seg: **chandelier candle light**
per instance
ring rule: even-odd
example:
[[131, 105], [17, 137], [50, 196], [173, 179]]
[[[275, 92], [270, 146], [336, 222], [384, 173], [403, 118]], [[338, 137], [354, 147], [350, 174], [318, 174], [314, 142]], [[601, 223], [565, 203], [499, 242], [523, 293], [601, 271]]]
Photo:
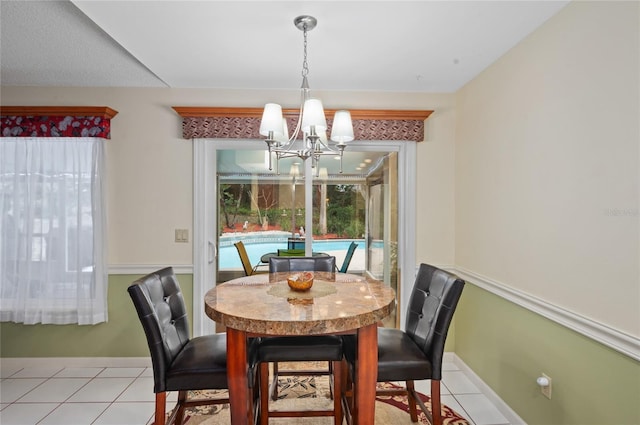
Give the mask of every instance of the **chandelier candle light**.
[[[321, 155], [340, 155], [340, 173], [342, 173], [342, 158], [346, 143], [354, 139], [353, 129], [350, 112], [345, 110], [336, 111], [331, 128], [331, 139], [336, 145], [332, 148], [326, 138], [327, 124], [322, 103], [319, 99], [311, 98], [307, 76], [309, 71], [307, 60], [307, 32], [316, 27], [317, 21], [313, 16], [302, 15], [294, 19], [294, 25], [304, 33], [304, 55], [302, 68], [301, 105], [296, 127], [293, 133], [290, 137], [286, 121], [283, 117], [281, 105], [273, 103], [266, 103], [263, 113], [260, 128], [260, 134], [267, 137], [265, 141], [267, 145], [269, 154], [269, 170], [272, 170], [272, 153], [276, 154], [276, 173], [280, 175], [278, 165], [280, 159], [285, 158], [298, 157], [304, 160], [312, 157], [312, 166], [316, 171], [316, 176], [319, 175], [319, 160]], [[303, 135], [301, 145], [295, 142], [301, 129]]]

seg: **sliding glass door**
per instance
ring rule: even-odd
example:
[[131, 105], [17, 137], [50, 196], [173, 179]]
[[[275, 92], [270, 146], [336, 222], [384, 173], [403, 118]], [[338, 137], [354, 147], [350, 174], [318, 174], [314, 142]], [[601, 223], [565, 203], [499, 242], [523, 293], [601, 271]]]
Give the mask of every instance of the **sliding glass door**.
[[[263, 143], [252, 141], [201, 141], [201, 147], [194, 149], [195, 179], [202, 178], [202, 187], [196, 182], [195, 224], [203, 227], [203, 239], [196, 244], [195, 235], [201, 231], [194, 227], [194, 299], [213, 285], [245, 274], [235, 243], [242, 240], [252, 265], [267, 269], [266, 256], [279, 250], [302, 246], [294, 243], [312, 239], [312, 251], [335, 255], [338, 267], [342, 266], [350, 243], [355, 242], [358, 246], [348, 266], [348, 272], [365, 275], [384, 281], [401, 294], [399, 253], [413, 253], [413, 237], [404, 239], [410, 249], [398, 250], [401, 228], [411, 217], [398, 201], [401, 196], [399, 181], [408, 181], [406, 174], [398, 178], [398, 157], [409, 163], [405, 144], [393, 143], [378, 144], [352, 143], [344, 155], [343, 173], [339, 173], [339, 162], [332, 157], [322, 157], [319, 171], [306, 166], [299, 158], [279, 161], [279, 174], [268, 171]], [[395, 326], [400, 319], [394, 315], [386, 325]], [[201, 148], [203, 157], [195, 158]]]
[[[398, 212], [397, 208], [398, 202], [397, 153], [391, 152], [382, 159], [375, 169], [372, 169], [367, 178], [366, 185], [368, 195], [367, 218], [367, 249], [366, 253], [368, 268], [367, 272], [373, 277], [384, 282], [390, 286], [398, 293]], [[396, 325], [400, 318], [395, 315], [387, 319], [385, 325]]]

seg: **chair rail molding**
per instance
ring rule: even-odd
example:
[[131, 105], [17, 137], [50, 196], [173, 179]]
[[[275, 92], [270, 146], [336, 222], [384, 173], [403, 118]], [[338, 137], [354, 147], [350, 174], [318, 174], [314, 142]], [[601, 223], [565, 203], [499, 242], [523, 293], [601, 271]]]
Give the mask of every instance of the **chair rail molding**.
[[[146, 275], [167, 266], [167, 264], [131, 264], [121, 265], [113, 264], [108, 266], [108, 275]], [[193, 274], [193, 265], [189, 264], [190, 265], [172, 265], [173, 269], [176, 274]]]
[[640, 362], [640, 338], [631, 335], [594, 320], [558, 306], [542, 299], [461, 267], [456, 266], [451, 270], [468, 282], [504, 299], [531, 311], [583, 335], [634, 359]]

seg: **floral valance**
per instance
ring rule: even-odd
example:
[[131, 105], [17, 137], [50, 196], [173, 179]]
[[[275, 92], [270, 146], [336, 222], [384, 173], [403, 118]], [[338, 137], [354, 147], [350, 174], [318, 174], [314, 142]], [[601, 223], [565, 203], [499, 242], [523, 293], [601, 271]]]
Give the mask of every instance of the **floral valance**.
[[80, 106], [76, 107], [18, 106], [0, 106], [0, 134], [5, 137], [94, 137], [110, 139], [110, 120], [119, 112], [107, 107], [88, 107]]
[[[173, 106], [173, 109], [183, 118], [182, 127], [184, 139], [203, 138], [220, 138], [261, 139], [259, 131], [262, 108], [256, 108], [185, 107]], [[403, 140], [420, 142], [424, 140], [424, 125], [425, 121], [433, 111], [427, 110], [350, 110], [354, 128], [354, 135], [357, 140]], [[287, 121], [288, 128], [295, 128], [298, 113], [298, 109], [284, 109], [283, 114]], [[331, 127], [331, 118], [336, 110], [325, 110], [327, 116], [328, 134]]]

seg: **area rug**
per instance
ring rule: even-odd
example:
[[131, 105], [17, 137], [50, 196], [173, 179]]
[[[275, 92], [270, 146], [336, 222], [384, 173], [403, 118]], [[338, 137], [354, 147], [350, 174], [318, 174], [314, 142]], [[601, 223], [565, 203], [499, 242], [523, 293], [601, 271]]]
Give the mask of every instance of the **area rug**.
[[[279, 378], [279, 396], [277, 401], [270, 401], [270, 410], [332, 410], [333, 401], [329, 398], [329, 390], [328, 377], [313, 377], [293, 376]], [[406, 397], [392, 396], [377, 396], [376, 401], [375, 423], [382, 425], [413, 424], [410, 419]], [[187, 409], [185, 425], [230, 425], [229, 404], [220, 405], [204, 406]], [[316, 418], [270, 418], [269, 424], [295, 425], [299, 424], [312, 425], [328, 425], [333, 424], [333, 417], [318, 417]], [[442, 409], [443, 423], [447, 425], [470, 425], [463, 417], [448, 407], [443, 405]], [[202, 397], [221, 397], [226, 395], [226, 391], [209, 391], [195, 391], [193, 396]], [[428, 424], [426, 417], [418, 408], [419, 416], [418, 424]], [[431, 409], [430, 398], [424, 394], [420, 394], [427, 407]], [[379, 387], [392, 388], [397, 386], [390, 383], [378, 383]]]

